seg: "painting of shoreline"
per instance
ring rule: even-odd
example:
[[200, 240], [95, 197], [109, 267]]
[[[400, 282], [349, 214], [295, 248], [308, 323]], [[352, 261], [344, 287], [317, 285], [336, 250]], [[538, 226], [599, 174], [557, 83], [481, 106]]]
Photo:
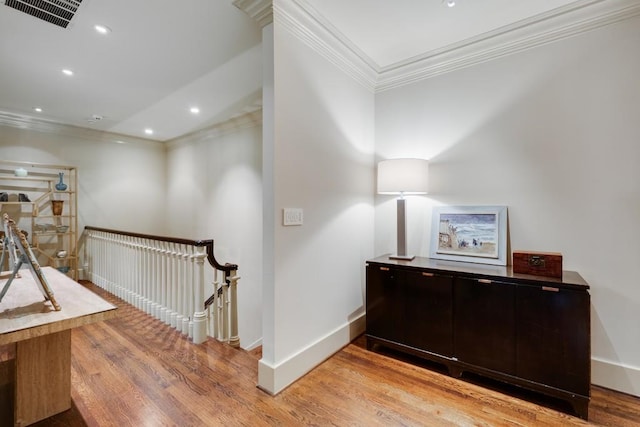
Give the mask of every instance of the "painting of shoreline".
[[489, 258], [498, 258], [498, 215], [495, 213], [441, 213], [439, 220], [439, 235], [438, 239], [437, 252], [443, 254], [462, 255], [467, 256]]

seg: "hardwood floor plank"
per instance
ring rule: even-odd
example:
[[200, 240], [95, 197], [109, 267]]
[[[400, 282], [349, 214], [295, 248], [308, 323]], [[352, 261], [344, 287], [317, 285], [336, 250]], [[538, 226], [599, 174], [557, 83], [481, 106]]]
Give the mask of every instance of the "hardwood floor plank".
[[553, 409], [553, 404], [534, 394], [519, 395], [517, 390], [505, 390], [502, 385], [470, 378], [465, 381], [450, 377], [438, 366], [419, 360], [404, 360], [384, 350], [367, 351], [364, 337], [359, 338], [276, 396], [271, 396], [256, 388], [258, 359], [262, 356], [259, 348], [248, 352], [211, 340], [196, 346], [172, 328], [90, 284], [85, 285], [119, 307], [117, 318], [75, 329], [72, 334], [72, 406], [70, 410], [34, 425], [39, 426], [101, 427], [152, 426], [248, 426], [252, 427], [287, 426], [476, 426], [484, 427], [515, 426], [580, 426], [591, 425], [623, 427], [640, 425], [640, 398], [593, 386], [589, 422]]

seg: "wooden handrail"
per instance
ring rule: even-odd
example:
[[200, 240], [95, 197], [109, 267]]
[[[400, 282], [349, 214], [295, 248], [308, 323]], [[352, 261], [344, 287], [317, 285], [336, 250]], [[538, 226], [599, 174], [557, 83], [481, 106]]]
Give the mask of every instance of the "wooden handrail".
[[207, 259], [211, 266], [225, 273], [225, 280], [231, 272], [239, 268], [236, 264], [225, 263], [224, 265], [219, 263], [215, 258], [214, 253], [214, 239], [200, 240], [195, 240], [180, 238], [144, 234], [138, 233], [104, 228], [92, 226], [85, 226], [85, 230], [90, 230], [110, 233], [145, 239], [181, 244], [198, 247], [206, 247]]

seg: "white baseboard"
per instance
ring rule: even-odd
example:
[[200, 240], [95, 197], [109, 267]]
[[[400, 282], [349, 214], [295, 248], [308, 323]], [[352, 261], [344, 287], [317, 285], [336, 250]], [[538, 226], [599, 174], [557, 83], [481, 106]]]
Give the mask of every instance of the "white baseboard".
[[365, 331], [365, 316], [363, 312], [362, 314], [293, 355], [287, 359], [274, 366], [260, 359], [258, 370], [258, 387], [270, 394], [275, 395], [281, 391], [348, 344], [354, 339]]
[[244, 350], [249, 351], [250, 351], [262, 345], [262, 338], [259, 339], [253, 343], [245, 347], [243, 347]]
[[616, 362], [596, 358], [592, 358], [591, 370], [592, 384], [598, 385], [604, 387], [636, 396], [640, 396], [640, 368], [621, 364]]

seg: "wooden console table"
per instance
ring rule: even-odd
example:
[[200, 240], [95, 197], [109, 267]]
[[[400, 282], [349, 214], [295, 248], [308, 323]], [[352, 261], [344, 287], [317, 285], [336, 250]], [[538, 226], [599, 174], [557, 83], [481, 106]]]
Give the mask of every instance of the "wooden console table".
[[[73, 280], [51, 267], [41, 268], [62, 310], [55, 311], [49, 302], [44, 303], [44, 298], [33, 278], [30, 271], [25, 269], [20, 271], [21, 277], [14, 280], [0, 305], [0, 347], [15, 344], [15, 358], [4, 361], [0, 367], [0, 384], [14, 396], [0, 396], [0, 398], [13, 400], [13, 426], [26, 426], [69, 409], [71, 405], [71, 328], [115, 317], [117, 308]], [[0, 277], [0, 288], [5, 284], [8, 277], [8, 272]], [[11, 414], [0, 414], [3, 420], [11, 419]]]
[[589, 286], [577, 272], [565, 271], [560, 279], [512, 273], [512, 267], [495, 266], [420, 258], [409, 261], [396, 261], [384, 256], [367, 262], [366, 297], [366, 333], [368, 349], [381, 345], [415, 355], [444, 365], [452, 376], [459, 377], [465, 373], [473, 373], [569, 402], [578, 416], [587, 420], [590, 395], [590, 303]]

